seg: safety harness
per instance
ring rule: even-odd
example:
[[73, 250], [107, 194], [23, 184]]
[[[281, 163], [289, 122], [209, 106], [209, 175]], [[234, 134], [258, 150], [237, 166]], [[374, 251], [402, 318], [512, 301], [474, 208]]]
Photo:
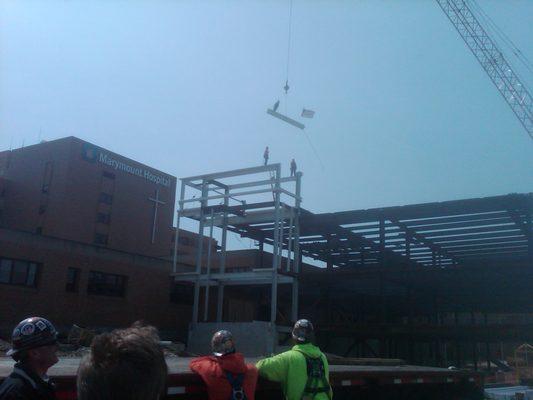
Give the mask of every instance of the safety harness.
[[225, 371], [226, 377], [232, 388], [232, 392], [230, 400], [248, 400], [245, 394], [242, 386], [244, 379], [244, 374], [242, 373], [233, 375], [230, 371]]
[[302, 352], [301, 353], [305, 357], [307, 369], [307, 380], [302, 397], [302, 400], [309, 400], [314, 399], [317, 394], [322, 393], [326, 393], [329, 399], [330, 398], [331, 388], [326, 376], [324, 363], [321, 357], [312, 358]]

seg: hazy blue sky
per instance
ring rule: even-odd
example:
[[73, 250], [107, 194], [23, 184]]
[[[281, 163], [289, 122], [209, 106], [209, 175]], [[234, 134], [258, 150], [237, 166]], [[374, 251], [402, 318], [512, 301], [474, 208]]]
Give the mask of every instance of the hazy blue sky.
[[[283, 163], [286, 172], [293, 156], [304, 173], [303, 190], [305, 209], [323, 212], [533, 191], [533, 143], [434, 0], [294, 1], [289, 97], [282, 96], [286, 73], [289, 1], [0, 1], [0, 149], [36, 143], [39, 137], [46, 140], [74, 135], [179, 177], [260, 164], [265, 145], [271, 148], [271, 161]], [[478, 0], [479, 4], [528, 57], [533, 60], [533, 0]], [[303, 133], [267, 115], [265, 110], [279, 98], [281, 111], [297, 117], [303, 106], [317, 111], [306, 130], [322, 161], [324, 169]], [[532, 73], [518, 68], [532, 89]]]

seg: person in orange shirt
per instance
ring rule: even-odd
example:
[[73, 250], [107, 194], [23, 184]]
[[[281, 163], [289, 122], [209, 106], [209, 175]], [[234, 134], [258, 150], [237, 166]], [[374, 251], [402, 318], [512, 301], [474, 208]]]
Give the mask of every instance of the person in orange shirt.
[[254, 400], [258, 375], [258, 371], [254, 365], [245, 363], [244, 356], [240, 353], [236, 352], [235, 343], [231, 332], [226, 330], [222, 330], [215, 333], [212, 338], [211, 343], [213, 355], [200, 357], [193, 359], [190, 363], [190, 369], [194, 372], [200, 375], [207, 388], [208, 396], [209, 400]]

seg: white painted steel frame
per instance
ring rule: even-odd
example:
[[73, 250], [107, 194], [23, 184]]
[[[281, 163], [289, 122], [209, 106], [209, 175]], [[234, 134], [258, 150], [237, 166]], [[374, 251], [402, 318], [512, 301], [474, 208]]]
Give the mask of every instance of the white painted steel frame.
[[[301, 200], [301, 183], [302, 173], [298, 172], [295, 176], [281, 178], [281, 164], [271, 164], [264, 166], [248, 168], [182, 178], [174, 247], [173, 274], [176, 282], [185, 281], [194, 282], [193, 324], [198, 323], [200, 295], [200, 286], [206, 287], [205, 300], [204, 321], [208, 320], [209, 287], [215, 284], [218, 288], [217, 299], [217, 322], [223, 322], [223, 312], [224, 286], [230, 285], [271, 284], [271, 322], [275, 322], [277, 315], [277, 284], [292, 284], [292, 305], [291, 316], [294, 322], [298, 317], [298, 275], [300, 266], [299, 233], [299, 219]], [[228, 226], [249, 225], [253, 223], [273, 223], [273, 247], [272, 268], [255, 269], [249, 272], [233, 273], [226, 273], [226, 248]], [[181, 217], [189, 217], [199, 221], [198, 240], [195, 272], [187, 273], [177, 273], [179, 230]], [[272, 192], [274, 202], [272, 208], [267, 206], [256, 212], [246, 212], [245, 216], [228, 217], [229, 199], [239, 202], [238, 197]], [[209, 238], [212, 239], [212, 227], [222, 228], [220, 268], [218, 273], [211, 273], [210, 267], [211, 259], [211, 244], [208, 250], [207, 261], [207, 274], [202, 274], [204, 228], [207, 222], [210, 226]], [[234, 184], [225, 184], [221, 181], [229, 178], [266, 173], [270, 174], [270, 180], [256, 180]], [[287, 272], [293, 267], [293, 276], [277, 274], [281, 265], [284, 244], [283, 233], [288, 230], [287, 247]], [[209, 210], [209, 201], [224, 199], [222, 211], [215, 212], [212, 207], [206, 216], [205, 210]], [[186, 198], [186, 187], [201, 192], [199, 197], [194, 196]], [[295, 193], [281, 187], [282, 183], [295, 182]], [[294, 202], [293, 206], [282, 203], [281, 198], [284, 194]], [[185, 208], [185, 204], [199, 203], [200, 207], [194, 208]], [[235, 192], [236, 189], [251, 188], [251, 190]], [[214, 191], [219, 194], [212, 196], [208, 193]], [[269, 185], [268, 189], [258, 188]], [[222, 195], [219, 190], [225, 190]], [[288, 221], [289, 227], [285, 226]]]

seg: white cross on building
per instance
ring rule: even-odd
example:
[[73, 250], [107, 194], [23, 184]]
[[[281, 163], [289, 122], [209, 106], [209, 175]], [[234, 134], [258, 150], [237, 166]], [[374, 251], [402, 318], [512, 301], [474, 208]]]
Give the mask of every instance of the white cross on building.
[[159, 189], [156, 189], [155, 194], [155, 198], [151, 197], [148, 198], [149, 200], [154, 202], [154, 212], [152, 230], [151, 243], [155, 242], [156, 225], [157, 217], [158, 207], [161, 203], [161, 205], [167, 204], [159, 199]]

